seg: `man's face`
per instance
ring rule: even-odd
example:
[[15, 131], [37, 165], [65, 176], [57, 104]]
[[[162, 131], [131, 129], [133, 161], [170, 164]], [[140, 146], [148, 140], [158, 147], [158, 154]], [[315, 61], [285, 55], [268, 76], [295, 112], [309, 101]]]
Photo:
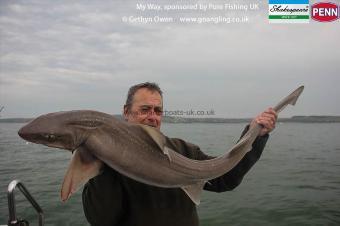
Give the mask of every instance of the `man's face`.
[[129, 110], [125, 106], [124, 111], [124, 117], [128, 122], [142, 124], [151, 126], [157, 128], [159, 131], [161, 124], [162, 115], [163, 107], [162, 98], [160, 94], [156, 91], [151, 91], [145, 88], [140, 88], [135, 94], [133, 98], [132, 104]]

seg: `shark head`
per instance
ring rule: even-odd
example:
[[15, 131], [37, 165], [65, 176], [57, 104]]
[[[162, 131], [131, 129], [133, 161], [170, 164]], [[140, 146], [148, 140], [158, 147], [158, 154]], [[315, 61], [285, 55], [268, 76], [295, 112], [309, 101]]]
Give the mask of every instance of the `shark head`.
[[66, 172], [61, 192], [61, 199], [65, 201], [83, 184], [91, 178], [99, 174], [103, 164], [100, 160], [93, 156], [86, 146], [86, 142], [91, 135], [100, 127], [102, 128], [104, 124], [112, 121], [112, 117], [104, 113], [86, 110], [80, 110], [76, 111], [68, 111], [51, 113], [40, 116], [30, 122], [19, 130], [18, 133], [21, 138], [30, 142], [45, 145], [51, 147], [65, 149], [73, 152], [70, 164]]
[[102, 124], [101, 121], [91, 115], [91, 111], [66, 111], [64, 112], [58, 112], [46, 114], [38, 117], [30, 122], [26, 125], [21, 128], [18, 132], [19, 136], [25, 140], [33, 143], [42, 144], [51, 147], [65, 149], [73, 151], [83, 143], [88, 137], [93, 129], [95, 129]]

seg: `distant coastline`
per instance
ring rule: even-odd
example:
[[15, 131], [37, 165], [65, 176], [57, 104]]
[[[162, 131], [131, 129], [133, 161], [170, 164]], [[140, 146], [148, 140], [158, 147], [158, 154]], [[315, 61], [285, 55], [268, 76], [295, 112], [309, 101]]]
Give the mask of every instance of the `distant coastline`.
[[[250, 122], [251, 118], [194, 118], [176, 117], [172, 117], [166, 116], [163, 118], [163, 122], [168, 123], [246, 123]], [[279, 117], [278, 122], [285, 122], [308, 123], [340, 123], [340, 116], [294, 116], [290, 118], [280, 118]], [[26, 123], [32, 120], [34, 118], [5, 118], [1, 119], [0, 117], [0, 123]], [[120, 119], [122, 119], [122, 115], [113, 115], [116, 117]]]

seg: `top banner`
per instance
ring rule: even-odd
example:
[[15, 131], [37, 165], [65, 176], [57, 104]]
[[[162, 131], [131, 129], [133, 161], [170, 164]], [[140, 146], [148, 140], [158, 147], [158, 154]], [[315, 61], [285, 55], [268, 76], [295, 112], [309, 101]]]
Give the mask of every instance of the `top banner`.
[[309, 4], [309, 0], [269, 0], [269, 4]]

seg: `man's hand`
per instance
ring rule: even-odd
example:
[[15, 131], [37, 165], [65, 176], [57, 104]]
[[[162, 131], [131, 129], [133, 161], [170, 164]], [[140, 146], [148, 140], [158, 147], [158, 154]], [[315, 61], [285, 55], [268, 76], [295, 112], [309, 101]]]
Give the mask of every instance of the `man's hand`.
[[251, 125], [255, 123], [257, 123], [263, 126], [262, 130], [260, 132], [259, 136], [262, 136], [271, 132], [275, 127], [275, 126], [277, 119], [277, 114], [272, 108], [268, 108], [268, 109], [257, 116], [252, 120]]

